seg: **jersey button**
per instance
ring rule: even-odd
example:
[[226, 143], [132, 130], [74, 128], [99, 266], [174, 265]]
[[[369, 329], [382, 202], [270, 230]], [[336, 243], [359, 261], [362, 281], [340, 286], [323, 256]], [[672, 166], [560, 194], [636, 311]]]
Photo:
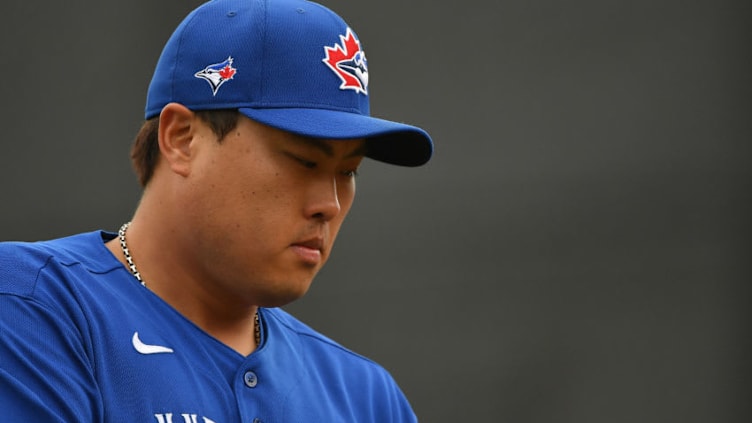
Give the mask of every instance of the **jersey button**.
[[244, 375], [244, 383], [245, 383], [247, 387], [252, 388], [256, 387], [258, 383], [258, 379], [256, 374], [252, 371], [248, 370]]

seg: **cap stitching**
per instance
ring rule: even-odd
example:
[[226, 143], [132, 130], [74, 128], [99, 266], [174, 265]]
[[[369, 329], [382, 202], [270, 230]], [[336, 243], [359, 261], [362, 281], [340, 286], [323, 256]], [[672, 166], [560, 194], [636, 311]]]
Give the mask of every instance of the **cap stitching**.
[[[195, 10], [188, 19], [185, 24], [178, 40], [178, 46], [176, 50], [173, 66], [170, 77], [170, 95], [167, 104], [175, 99], [175, 95], [176, 75], [178, 67], [178, 63], [180, 63], [180, 57], [183, 51], [184, 41], [189, 28], [193, 23], [197, 16], [199, 12], [203, 7]], [[161, 112], [157, 111], [157, 115]]]
[[[259, 64], [259, 68], [256, 75], [262, 82], [264, 73], [268, 47], [267, 37], [268, 19], [268, 12], [267, 1], [260, 1], [261, 5], [263, 9], [261, 25], [261, 35], [263, 40], [262, 44], [261, 63]], [[265, 88], [265, 84], [261, 83], [258, 84], [259, 94], [259, 98], [262, 99], [266, 98]]]

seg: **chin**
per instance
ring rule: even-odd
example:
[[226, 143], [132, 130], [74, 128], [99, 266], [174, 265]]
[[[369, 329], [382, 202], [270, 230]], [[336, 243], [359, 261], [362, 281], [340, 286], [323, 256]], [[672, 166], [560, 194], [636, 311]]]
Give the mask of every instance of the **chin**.
[[307, 293], [312, 281], [307, 281], [306, 283], [292, 284], [287, 284], [283, 286], [276, 286], [272, 289], [258, 293], [256, 302], [258, 306], [269, 308], [276, 307], [281, 307], [297, 300], [304, 296]]

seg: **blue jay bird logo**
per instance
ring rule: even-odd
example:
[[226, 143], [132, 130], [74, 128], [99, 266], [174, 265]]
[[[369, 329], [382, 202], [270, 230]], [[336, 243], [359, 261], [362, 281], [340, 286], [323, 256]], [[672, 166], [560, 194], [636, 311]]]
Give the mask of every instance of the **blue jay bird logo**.
[[212, 88], [213, 94], [215, 97], [221, 85], [233, 78], [237, 72], [236, 68], [232, 67], [233, 57], [229, 57], [222, 62], [209, 65], [205, 68], [194, 75], [196, 77], [206, 80]]

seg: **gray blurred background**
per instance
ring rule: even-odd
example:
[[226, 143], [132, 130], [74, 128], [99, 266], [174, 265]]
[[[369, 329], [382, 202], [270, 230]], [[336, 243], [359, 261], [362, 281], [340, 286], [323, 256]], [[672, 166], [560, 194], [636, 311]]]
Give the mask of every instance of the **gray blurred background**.
[[[384, 365], [399, 382], [423, 422], [752, 422], [750, 318], [750, 148], [752, 100], [749, 3], [740, 1], [574, 1], [474, 0], [455, 2], [381, 0], [370, 2], [329, 0], [321, 1], [344, 16], [360, 36], [369, 60], [373, 114], [425, 126], [437, 142], [434, 160], [422, 169], [404, 169], [371, 162], [362, 166], [358, 198], [328, 266], [317, 279], [308, 296], [286, 308], [325, 334]], [[161, 47], [177, 23], [200, 1], [77, 1], [63, 2], [4, 2], [0, 7], [2, 146], [0, 153], [0, 240], [38, 240], [101, 228], [115, 230], [134, 211], [140, 192], [127, 159], [130, 143], [141, 122], [146, 88]]]

